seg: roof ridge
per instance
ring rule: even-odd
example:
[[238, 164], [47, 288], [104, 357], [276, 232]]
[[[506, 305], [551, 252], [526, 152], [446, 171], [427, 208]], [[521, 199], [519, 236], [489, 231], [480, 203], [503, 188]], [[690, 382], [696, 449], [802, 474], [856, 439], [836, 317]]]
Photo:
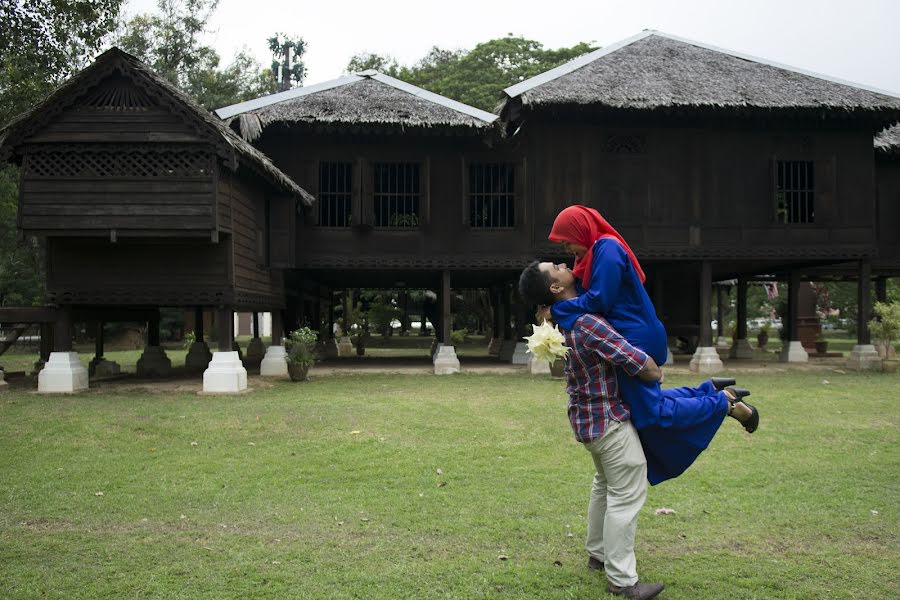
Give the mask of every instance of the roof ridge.
[[359, 81], [365, 78], [358, 74], [349, 74], [338, 78], [315, 84], [291, 89], [220, 108], [215, 111], [216, 115], [224, 119], [246, 112], [301, 97], [318, 92], [324, 91]]
[[[373, 70], [373, 74], [366, 76], [372, 79], [437, 104], [465, 114], [474, 118], [490, 123], [499, 118], [497, 115], [466, 104], [392, 77]], [[361, 74], [370, 72], [362, 72]]]

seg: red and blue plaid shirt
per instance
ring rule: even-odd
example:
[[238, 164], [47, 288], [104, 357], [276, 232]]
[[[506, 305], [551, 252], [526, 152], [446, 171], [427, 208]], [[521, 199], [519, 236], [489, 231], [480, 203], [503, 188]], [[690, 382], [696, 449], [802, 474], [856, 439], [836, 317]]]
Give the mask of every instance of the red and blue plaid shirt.
[[589, 442], [603, 436], [611, 421], [625, 421], [630, 419], [629, 406], [620, 398], [615, 366], [619, 366], [630, 376], [636, 375], [647, 363], [648, 355], [628, 342], [604, 319], [592, 314], [584, 314], [575, 321], [573, 330], [563, 330], [567, 345], [570, 349], [566, 360], [567, 390], [569, 395], [568, 414], [576, 439], [581, 442]]

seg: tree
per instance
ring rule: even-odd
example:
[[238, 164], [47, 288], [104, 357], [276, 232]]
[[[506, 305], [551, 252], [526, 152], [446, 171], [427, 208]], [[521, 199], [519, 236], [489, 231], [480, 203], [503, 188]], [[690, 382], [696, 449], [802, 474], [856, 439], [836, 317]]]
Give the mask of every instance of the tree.
[[518, 36], [509, 35], [476, 45], [472, 50], [446, 50], [434, 46], [421, 60], [411, 66], [398, 66], [395, 60], [389, 56], [370, 53], [358, 54], [351, 58], [346, 71], [352, 72], [372, 68], [428, 90], [488, 111], [493, 110], [499, 101], [501, 92], [505, 88], [546, 71], [585, 53], [592, 51], [595, 47], [583, 42], [567, 48], [545, 49], [541, 43]]
[[294, 83], [301, 87], [306, 75], [306, 71], [303, 58], [306, 48], [306, 42], [301, 38], [291, 39], [284, 34], [279, 33], [268, 39], [269, 48], [273, 55], [271, 70], [273, 77], [277, 80], [278, 88], [282, 91], [290, 89]]
[[158, 13], [137, 15], [123, 25], [116, 43], [123, 49], [146, 63], [160, 75], [184, 91], [206, 108], [216, 108], [275, 92], [275, 85], [271, 73], [262, 70], [261, 66], [243, 50], [227, 68], [220, 69], [221, 58], [214, 49], [201, 43], [200, 37], [206, 30], [208, 21], [218, 4], [218, 0], [157, 0]]
[[[65, 2], [54, 0], [2, 0], [0, 4], [0, 79], [0, 127], [37, 104], [58, 84], [91, 61], [100, 50], [107, 37], [115, 28], [122, 0], [72, 0]], [[41, 304], [44, 294], [43, 253], [41, 243], [34, 237], [17, 238], [16, 217], [18, 205], [18, 168], [3, 165], [0, 169], [0, 306]]]

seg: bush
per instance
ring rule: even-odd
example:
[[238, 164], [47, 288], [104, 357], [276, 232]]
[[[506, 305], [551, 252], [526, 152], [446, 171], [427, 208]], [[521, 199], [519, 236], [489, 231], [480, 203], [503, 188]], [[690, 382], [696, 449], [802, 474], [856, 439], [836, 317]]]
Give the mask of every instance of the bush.
[[318, 337], [318, 333], [307, 327], [302, 327], [298, 329], [290, 332], [285, 342], [287, 352], [286, 361], [305, 366], [311, 366], [316, 362], [315, 351], [315, 347]]
[[468, 333], [468, 329], [464, 328], [463, 329], [453, 330], [451, 333], [451, 341], [454, 346], [459, 346], [465, 343]]

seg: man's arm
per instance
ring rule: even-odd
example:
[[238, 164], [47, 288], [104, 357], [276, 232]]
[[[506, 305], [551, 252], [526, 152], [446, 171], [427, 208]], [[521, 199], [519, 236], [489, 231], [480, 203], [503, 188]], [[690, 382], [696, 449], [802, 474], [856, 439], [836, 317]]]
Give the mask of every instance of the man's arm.
[[629, 376], [636, 376], [645, 381], [656, 382], [662, 380], [662, 370], [649, 355], [631, 344], [603, 319], [589, 315], [580, 321], [584, 334], [585, 346], [591, 350], [597, 352], [604, 360], [622, 368]]

